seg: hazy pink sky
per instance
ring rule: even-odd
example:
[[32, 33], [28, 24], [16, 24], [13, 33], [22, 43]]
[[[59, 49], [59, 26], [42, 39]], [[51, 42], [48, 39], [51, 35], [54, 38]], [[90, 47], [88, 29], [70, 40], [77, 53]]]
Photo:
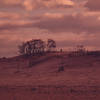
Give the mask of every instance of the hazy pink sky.
[[17, 55], [18, 50], [17, 47], [22, 41], [24, 41], [37, 38], [36, 39], [40, 38], [41, 39], [46, 40], [49, 38], [56, 40], [57, 44], [57, 45], [60, 49], [61, 47], [69, 49], [71, 47], [81, 44], [85, 45], [88, 49], [96, 49], [94, 50], [100, 49], [100, 0], [0, 0], [0, 57], [7, 56], [12, 56]]

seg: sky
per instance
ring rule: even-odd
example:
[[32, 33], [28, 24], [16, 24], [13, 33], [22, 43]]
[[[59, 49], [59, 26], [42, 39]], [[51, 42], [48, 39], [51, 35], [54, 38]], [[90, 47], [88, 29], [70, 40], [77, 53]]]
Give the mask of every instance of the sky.
[[66, 50], [69, 50], [77, 45], [83, 45], [89, 50], [100, 50], [100, 0], [0, 0], [0, 57], [5, 57], [3, 56], [9, 57], [18, 55], [18, 45], [19, 45], [24, 41], [30, 40], [33, 39], [42, 39], [45, 41], [48, 39], [53, 39], [56, 41], [58, 48], [66, 48]]

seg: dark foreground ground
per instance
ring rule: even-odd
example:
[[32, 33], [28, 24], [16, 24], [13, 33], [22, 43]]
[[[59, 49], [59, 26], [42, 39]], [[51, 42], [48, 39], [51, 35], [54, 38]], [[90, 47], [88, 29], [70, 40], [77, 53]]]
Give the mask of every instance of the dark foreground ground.
[[46, 86], [26, 86], [22, 87], [24, 86], [19, 87], [21, 86], [17, 87], [15, 86], [13, 87], [0, 87], [0, 100], [100, 100], [100, 87], [96, 86], [59, 86], [61, 85], [57, 86], [50, 86], [44, 85]]
[[[40, 57], [33, 57], [29, 58], [17, 57], [9, 59], [6, 59], [0, 60], [0, 100], [100, 100], [100, 57], [98, 56], [90, 56], [72, 57], [68, 57], [68, 55], [64, 54], [51, 54]], [[64, 71], [62, 72], [58, 72], [59, 67], [63, 65], [64, 67]]]

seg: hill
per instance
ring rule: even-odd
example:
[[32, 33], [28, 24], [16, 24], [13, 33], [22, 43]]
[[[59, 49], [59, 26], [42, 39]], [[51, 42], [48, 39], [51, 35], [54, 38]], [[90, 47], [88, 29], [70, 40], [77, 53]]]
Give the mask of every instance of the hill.
[[[49, 90], [53, 96], [52, 92], [56, 91], [58, 95], [60, 91], [60, 93], [60, 97], [57, 96], [58, 99], [49, 99], [52, 100], [61, 100], [62, 97], [63, 97], [61, 93], [66, 93], [66, 91], [68, 92], [67, 94], [74, 96], [77, 98], [84, 100], [94, 100], [96, 94], [97, 97], [99, 97], [95, 100], [99, 100], [98, 98], [100, 98], [99, 94], [100, 86], [100, 77], [99, 79], [100, 73], [100, 57], [98, 56], [89, 55], [81, 56], [68, 56], [68, 54], [66, 53], [51, 53], [40, 56], [38, 56], [26, 57], [20, 56], [7, 59], [4, 59], [0, 60], [0, 93], [3, 95], [0, 95], [0, 97], [4, 98], [4, 96], [2, 96], [6, 93], [7, 95], [9, 90], [12, 95], [12, 91], [17, 91], [14, 95], [17, 93], [19, 97], [20, 96], [24, 94], [25, 94], [28, 96], [32, 96], [32, 91], [35, 91], [36, 88], [38, 92], [44, 91], [42, 95], [48, 96], [44, 92], [48, 93]], [[47, 100], [47, 98], [42, 99], [37, 97], [38, 93], [37, 92], [33, 92], [37, 94], [34, 96], [39, 99], [34, 99], [37, 100]], [[60, 67], [62, 66], [64, 67], [64, 71], [58, 72], [59, 67]], [[68, 95], [65, 99], [62, 99], [62, 100], [67, 100], [66, 98], [70, 98], [71, 99], [67, 99], [68, 100], [75, 100], [70, 97], [68, 97]], [[26, 99], [23, 97], [25, 99], [14, 99], [17, 100], [33, 100], [30, 98], [31, 99]], [[8, 94], [8, 96], [10, 99], [7, 100], [13, 100]], [[26, 90], [28, 90], [29, 95], [28, 95]], [[30, 91], [29, 89], [31, 89], [31, 93]], [[61, 88], [60, 90], [58, 89]], [[18, 92], [19, 90], [19, 94]], [[77, 93], [77, 97], [76, 95]]]

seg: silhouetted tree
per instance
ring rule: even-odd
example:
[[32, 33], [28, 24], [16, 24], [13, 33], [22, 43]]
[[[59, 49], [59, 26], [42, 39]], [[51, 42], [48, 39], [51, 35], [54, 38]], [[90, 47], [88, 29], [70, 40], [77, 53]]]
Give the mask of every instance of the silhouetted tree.
[[50, 52], [55, 50], [56, 46], [56, 42], [54, 40], [50, 39], [48, 39], [47, 48], [48, 51]]
[[28, 41], [24, 43], [22, 43], [19, 47], [19, 53], [22, 55], [31, 55], [39, 53], [43, 53], [46, 46], [45, 47], [45, 42], [40, 39], [33, 39], [35, 40]]
[[45, 48], [45, 42], [40, 39], [36, 39], [31, 41], [32, 45], [32, 54], [37, 53], [43, 53]]

